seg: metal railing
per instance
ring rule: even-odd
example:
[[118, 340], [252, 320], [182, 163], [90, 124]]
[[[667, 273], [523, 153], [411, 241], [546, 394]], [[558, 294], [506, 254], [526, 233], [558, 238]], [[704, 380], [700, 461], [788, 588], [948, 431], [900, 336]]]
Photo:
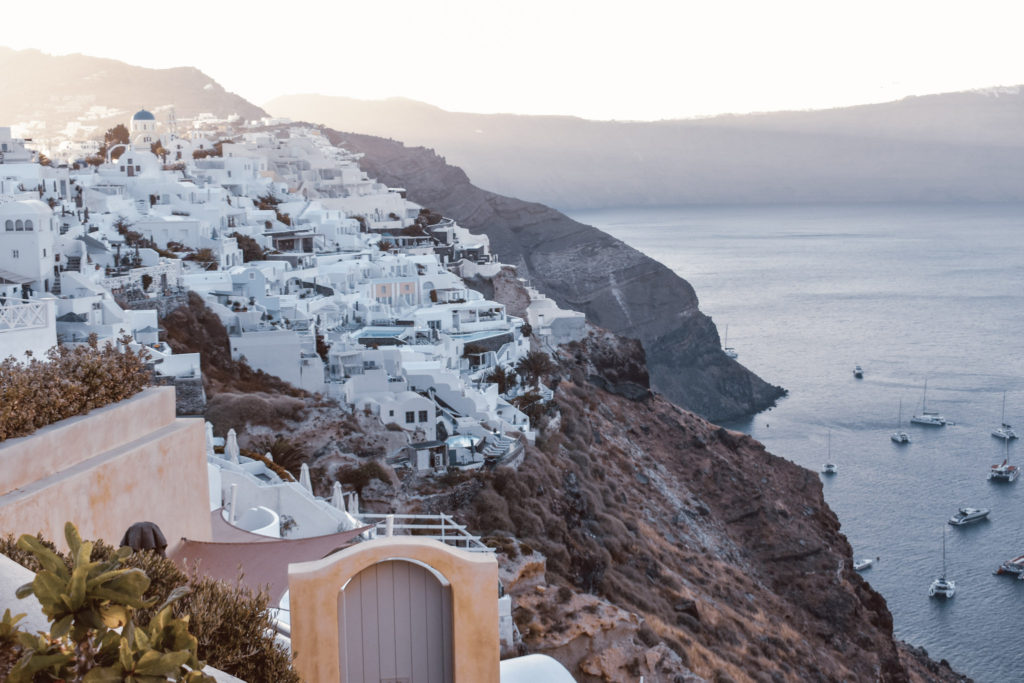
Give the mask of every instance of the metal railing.
[[23, 304], [13, 304], [0, 306], [0, 332], [36, 328], [48, 326], [47, 303], [25, 303]]
[[413, 536], [432, 539], [473, 552], [494, 552], [494, 549], [485, 545], [479, 536], [471, 534], [464, 525], [459, 524], [450, 516], [444, 513], [434, 514], [405, 514], [361, 513], [357, 516], [368, 524], [374, 524], [377, 535], [386, 537], [398, 535]]

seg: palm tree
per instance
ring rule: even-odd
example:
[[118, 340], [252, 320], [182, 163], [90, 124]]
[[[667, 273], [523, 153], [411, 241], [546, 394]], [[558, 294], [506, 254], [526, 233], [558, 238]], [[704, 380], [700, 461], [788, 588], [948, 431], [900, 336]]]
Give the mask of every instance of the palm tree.
[[503, 366], [498, 365], [485, 379], [486, 381], [497, 384], [499, 393], [504, 394], [513, 386], [517, 383], [517, 376], [514, 371], [508, 370]]
[[518, 362], [515, 369], [519, 374], [533, 383], [534, 387], [538, 387], [541, 377], [550, 373], [554, 370], [554, 366], [548, 355], [540, 351], [530, 351], [522, 358]]

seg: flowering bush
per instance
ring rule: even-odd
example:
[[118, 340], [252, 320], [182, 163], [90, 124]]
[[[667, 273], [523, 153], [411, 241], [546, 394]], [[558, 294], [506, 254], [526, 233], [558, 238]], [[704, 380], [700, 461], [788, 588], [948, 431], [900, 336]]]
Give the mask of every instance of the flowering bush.
[[145, 365], [145, 353], [141, 349], [136, 352], [126, 348], [130, 338], [120, 339], [123, 351], [113, 344], [99, 345], [95, 334], [90, 336], [87, 345], [71, 348], [58, 345], [50, 350], [45, 361], [30, 356], [25, 363], [12, 357], [0, 362], [0, 441], [30, 434], [42, 427], [127, 398], [137, 393], [149, 384], [150, 376]]

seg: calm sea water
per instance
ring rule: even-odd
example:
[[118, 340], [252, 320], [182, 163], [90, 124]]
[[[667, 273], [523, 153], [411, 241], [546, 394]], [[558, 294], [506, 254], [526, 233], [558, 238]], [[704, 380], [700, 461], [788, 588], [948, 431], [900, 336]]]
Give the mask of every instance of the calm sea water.
[[[926, 648], [935, 659], [945, 658], [960, 672], [987, 683], [1024, 680], [1024, 582], [991, 574], [1001, 561], [1024, 553], [1024, 478], [1008, 485], [988, 482], [987, 469], [1004, 458], [1004, 442], [989, 435], [999, 424], [1006, 391], [1006, 420], [1024, 434], [1024, 205], [922, 206], [885, 205], [652, 209], [625, 209], [573, 213], [573, 219], [601, 228], [669, 266], [695, 286], [704, 312], [711, 316], [748, 368], [791, 391], [775, 409], [727, 426], [752, 434], [774, 453], [817, 471], [827, 459], [827, 433], [831, 430], [831, 457], [840, 473], [824, 480], [825, 497], [837, 514], [857, 557], [881, 558], [864, 576], [889, 601], [897, 637]], [[941, 572], [944, 528], [948, 577], [957, 581], [957, 597], [947, 602], [927, 597], [928, 584]], [[944, 523], [962, 505], [992, 508], [991, 520], [959, 529]], [[927, 404], [957, 425], [937, 428], [906, 424], [920, 407], [927, 378]], [[902, 447], [890, 441], [901, 399], [904, 425], [913, 442]], [[1010, 444], [1009, 460], [1024, 466], [1024, 445]], [[866, 372], [862, 380], [854, 379], [851, 368], [859, 362]]]

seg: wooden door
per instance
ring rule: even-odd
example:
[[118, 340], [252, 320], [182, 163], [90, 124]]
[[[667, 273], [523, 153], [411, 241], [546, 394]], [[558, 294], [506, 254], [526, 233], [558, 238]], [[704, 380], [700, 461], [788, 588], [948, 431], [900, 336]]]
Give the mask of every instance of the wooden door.
[[418, 563], [400, 560], [389, 560], [365, 569], [348, 582], [339, 593], [339, 642], [342, 683], [452, 683], [452, 609], [450, 585], [431, 570]]

